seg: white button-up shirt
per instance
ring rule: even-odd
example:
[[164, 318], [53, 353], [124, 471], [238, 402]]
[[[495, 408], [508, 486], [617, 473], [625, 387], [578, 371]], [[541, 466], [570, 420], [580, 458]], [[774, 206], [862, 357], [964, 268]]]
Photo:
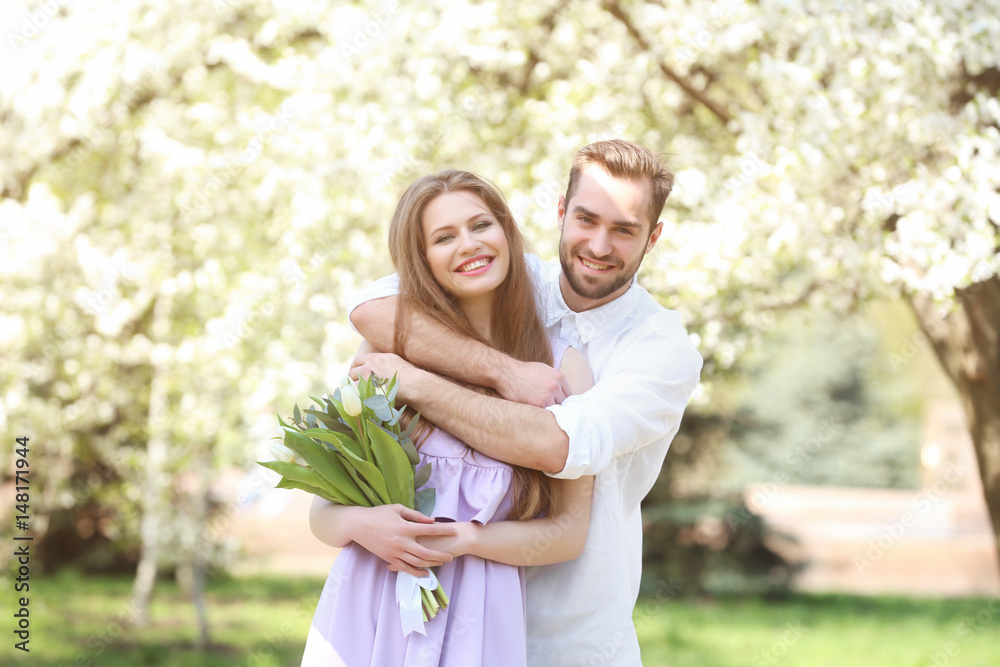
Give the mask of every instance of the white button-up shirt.
[[[592, 389], [549, 408], [569, 438], [569, 451], [565, 468], [553, 477], [566, 478], [596, 475], [590, 527], [582, 556], [571, 562], [527, 568], [528, 657], [531, 667], [575, 667], [593, 665], [632, 667], [642, 664], [632, 616], [640, 584], [642, 541], [640, 503], [656, 480], [689, 398], [698, 383], [703, 360], [689, 339], [677, 313], [663, 308], [636, 281], [620, 298], [592, 310], [575, 313], [565, 304], [559, 285], [560, 265], [526, 255], [535, 285], [540, 314], [549, 334], [562, 336], [585, 355], [591, 365], [596, 384]], [[349, 304], [351, 311], [359, 303], [399, 292], [395, 276], [373, 283]]]
[[596, 383], [592, 389], [549, 408], [569, 438], [569, 451], [565, 468], [553, 477], [596, 476], [590, 528], [582, 556], [573, 561], [527, 569], [527, 590], [529, 666], [538, 667], [601, 665], [630, 667], [641, 665], [639, 645], [631, 619], [640, 584], [642, 548], [641, 502], [657, 478], [688, 401], [699, 380], [703, 359], [689, 340], [678, 314], [661, 307], [644, 288], [635, 283], [620, 297], [600, 307], [575, 314], [565, 303], [559, 286], [560, 264], [527, 256], [538, 290], [540, 312], [548, 332], [562, 336], [588, 358]]

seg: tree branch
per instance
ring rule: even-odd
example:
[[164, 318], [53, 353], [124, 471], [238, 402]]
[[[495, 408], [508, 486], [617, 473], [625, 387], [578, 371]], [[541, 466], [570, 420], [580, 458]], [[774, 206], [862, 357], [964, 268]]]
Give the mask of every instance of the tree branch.
[[[662, 60], [658, 60], [657, 64], [662, 73], [669, 79], [676, 83], [687, 95], [705, 107], [723, 123], [727, 127], [731, 117], [722, 106], [697, 89], [685, 78], [676, 72]], [[651, 51], [649, 43], [621, 6], [617, 0], [604, 0], [602, 4], [605, 10], [620, 21], [642, 49], [648, 52]]]

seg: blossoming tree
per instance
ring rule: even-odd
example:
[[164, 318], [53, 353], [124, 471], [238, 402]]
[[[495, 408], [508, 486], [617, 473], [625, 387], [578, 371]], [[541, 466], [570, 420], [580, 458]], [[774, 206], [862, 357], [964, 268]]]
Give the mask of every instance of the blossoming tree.
[[[555, 0], [530, 4], [427, 2], [414, 9], [394, 0], [344, 6], [323, 2], [123, 0], [113, 5], [79, 3], [17, 14], [2, 36], [6, 72], [0, 83], [0, 222], [4, 345], [15, 354], [2, 376], [4, 429], [38, 428], [48, 509], [72, 506], [82, 499], [64, 491], [85, 462], [125, 451], [113, 479], [128, 480], [116, 498], [135, 498], [143, 509], [126, 530], [144, 545], [138, 588], [144, 596], [165, 544], [156, 537], [186, 516], [207, 517], [211, 470], [251, 458], [246, 440], [285, 391], [297, 395], [338, 375], [352, 340], [342, 310], [344, 290], [390, 270], [381, 238], [395, 199], [413, 176], [446, 165], [486, 173], [504, 190], [542, 255], [554, 254], [556, 205], [574, 149], [595, 139], [622, 135], [672, 154], [678, 182], [664, 217], [663, 249], [645, 263], [641, 280], [669, 307], [681, 310], [708, 362], [704, 378], [733, 365], [777, 311], [807, 303], [843, 309], [876, 294], [902, 294], [965, 404], [995, 534], [1000, 535], [1000, 129], [1000, 9], [995, 0], [908, 0], [685, 3], [678, 0]], [[198, 499], [196, 512], [173, 512], [167, 500], [185, 492]], [[83, 494], [109, 492], [111, 477]]]

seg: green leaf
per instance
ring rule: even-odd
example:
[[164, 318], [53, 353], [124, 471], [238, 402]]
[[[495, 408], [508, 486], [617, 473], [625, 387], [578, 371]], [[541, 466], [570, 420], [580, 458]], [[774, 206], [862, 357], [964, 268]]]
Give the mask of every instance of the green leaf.
[[[322, 429], [311, 429], [302, 433], [302, 435], [318, 439], [337, 447], [341, 456], [337, 459], [358, 473], [363, 480], [361, 489], [364, 493], [366, 484], [372, 493], [366, 493], [373, 504], [388, 504], [400, 501], [392, 500], [382, 473], [376, 465], [368, 459], [367, 455], [359, 449], [358, 443], [344, 434], [328, 432]], [[335, 456], [337, 454], [323, 445], [313, 443]]]
[[351, 469], [346, 466], [343, 459], [335, 452], [323, 444], [319, 443], [292, 429], [286, 429], [284, 444], [305, 460], [308, 465], [323, 479], [328, 487], [335, 489], [351, 501], [350, 505], [371, 506], [372, 499]]
[[330, 498], [325, 490], [314, 487], [308, 484], [285, 478], [281, 478], [274, 488], [293, 489], [299, 489], [330, 501], [336, 504], [345, 504], [338, 502], [335, 498]]
[[420, 416], [420, 412], [417, 412], [406, 429], [400, 434], [400, 439], [411, 437], [418, 424]]
[[378, 467], [382, 472], [392, 501], [401, 503], [408, 507], [413, 508], [414, 496], [413, 469], [405, 453], [400, 447], [393, 435], [372, 422], [369, 434]]
[[390, 493], [384, 473], [380, 468], [373, 463], [365, 459], [351, 455], [348, 451], [342, 459], [348, 464], [354, 468], [357, 472], [368, 484], [377, 497], [375, 504], [390, 504], [401, 501], [396, 498]]
[[408, 437], [401, 437], [399, 441], [399, 445], [406, 455], [410, 464], [414, 466], [419, 463], [419, 456], [416, 448], [412, 440]]
[[353, 436], [353, 432], [343, 433], [326, 429], [310, 429], [302, 432], [303, 435], [319, 440], [332, 446], [336, 449], [343, 451], [348, 451], [353, 454], [356, 458], [367, 460], [364, 450]]
[[371, 408], [380, 421], [386, 422], [392, 419], [393, 415], [392, 410], [386, 397], [380, 394], [377, 394], [364, 401], [364, 405]]
[[349, 497], [324, 482], [313, 469], [289, 462], [279, 461], [270, 461], [266, 462], [256, 462], [260, 465], [276, 472], [289, 482], [299, 484], [295, 488], [302, 488], [318, 496], [339, 504], [350, 504]]
[[423, 514], [427, 516], [432, 516], [436, 502], [436, 494], [434, 488], [426, 488], [415, 493], [415, 509]]
[[372, 382], [369, 378], [360, 378], [358, 382], [359, 393], [362, 403], [376, 393], [376, 388], [377, 376], [371, 376], [376, 378], [376, 382]]
[[295, 403], [293, 413], [293, 420], [298, 423], [301, 423], [301, 412], [298, 405]]
[[386, 395], [389, 402], [394, 404], [396, 395], [398, 390], [397, 375], [395, 372], [393, 376], [390, 380], [386, 389]]
[[309, 409], [305, 411], [308, 414], [317, 417], [324, 425], [324, 427], [332, 431], [347, 433], [354, 433], [351, 429], [340, 421], [339, 417], [335, 415], [331, 417], [328, 413], [322, 411]]
[[363, 436], [359, 432], [357, 426], [358, 421], [356, 417], [353, 417], [347, 414], [343, 407], [343, 405], [339, 398], [335, 398], [332, 402], [334, 408], [340, 417], [340, 419], [351, 431], [357, 440], [361, 440]]
[[430, 477], [432, 471], [432, 467], [430, 463], [428, 463], [415, 470], [413, 483], [414, 489], [418, 489], [427, 483]]

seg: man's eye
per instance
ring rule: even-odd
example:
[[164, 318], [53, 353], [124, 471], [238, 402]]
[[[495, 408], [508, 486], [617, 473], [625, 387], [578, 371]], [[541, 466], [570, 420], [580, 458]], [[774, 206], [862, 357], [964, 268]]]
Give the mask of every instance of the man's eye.
[[623, 234], [631, 236], [633, 233], [632, 229], [628, 228], [619, 228], [618, 231]]

